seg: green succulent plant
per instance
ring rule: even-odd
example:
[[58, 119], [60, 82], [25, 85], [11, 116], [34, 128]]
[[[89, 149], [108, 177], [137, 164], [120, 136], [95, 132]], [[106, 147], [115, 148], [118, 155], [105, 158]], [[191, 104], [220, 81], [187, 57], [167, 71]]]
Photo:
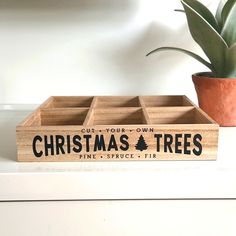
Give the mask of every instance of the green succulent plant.
[[215, 16], [211, 13], [209, 9], [197, 0], [182, 0], [181, 2], [184, 8], [184, 12], [186, 15], [189, 29], [191, 34], [193, 38], [199, 45], [202, 49], [208, 58], [209, 62], [204, 59], [198, 55], [190, 51], [184, 49], [173, 47], [161, 47], [154, 50], [148, 53], [147, 56], [155, 52], [158, 52], [164, 50], [174, 50], [182, 52], [187, 54], [191, 56], [209, 68], [213, 73], [213, 77], [224, 78], [236, 78], [236, 0], [221, 0], [218, 6]]

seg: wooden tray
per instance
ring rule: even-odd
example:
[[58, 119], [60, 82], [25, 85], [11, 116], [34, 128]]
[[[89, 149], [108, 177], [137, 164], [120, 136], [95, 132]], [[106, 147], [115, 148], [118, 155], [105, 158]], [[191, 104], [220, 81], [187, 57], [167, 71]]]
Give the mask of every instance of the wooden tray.
[[18, 161], [96, 161], [141, 160], [216, 160], [217, 152], [219, 126], [208, 116], [203, 111], [197, 107], [185, 96], [93, 96], [63, 97], [51, 97], [46, 101], [20, 124], [16, 127], [18, 155]]

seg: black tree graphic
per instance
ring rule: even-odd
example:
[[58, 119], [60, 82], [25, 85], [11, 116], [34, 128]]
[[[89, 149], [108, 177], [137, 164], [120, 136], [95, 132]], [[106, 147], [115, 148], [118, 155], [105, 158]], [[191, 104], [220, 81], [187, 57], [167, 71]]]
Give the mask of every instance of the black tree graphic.
[[136, 150], [141, 150], [139, 151], [147, 150], [148, 146], [145, 141], [143, 136], [141, 135], [139, 138], [139, 139], [136, 145], [135, 146]]

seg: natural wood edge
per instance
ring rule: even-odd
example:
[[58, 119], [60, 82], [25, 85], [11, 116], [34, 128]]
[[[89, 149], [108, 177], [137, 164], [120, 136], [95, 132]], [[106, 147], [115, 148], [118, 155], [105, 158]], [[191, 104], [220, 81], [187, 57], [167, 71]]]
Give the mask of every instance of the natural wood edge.
[[186, 95], [182, 95], [183, 99], [187, 101], [191, 104], [193, 105], [191, 106], [197, 107], [197, 105], [190, 100]]
[[216, 123], [218, 122], [216, 122], [198, 106], [193, 102], [185, 95], [183, 95], [183, 99], [184, 99], [194, 106], [198, 111], [199, 113], [200, 111], [201, 115], [205, 116], [212, 124], [217, 124], [215, 125], [220, 126]]
[[96, 106], [98, 99], [98, 97], [96, 96], [94, 96], [90, 107], [83, 123], [83, 126], [88, 126], [92, 124], [92, 119], [94, 115], [94, 109]]
[[96, 96], [94, 96], [91, 104], [90, 108], [92, 108], [92, 109], [96, 107], [98, 99], [98, 97]]
[[[190, 106], [197, 107], [196, 104], [195, 104], [185, 95], [181, 95], [182, 98], [183, 106]], [[183, 104], [185, 103], [186, 103], [188, 104]]]
[[205, 112], [200, 108], [196, 106], [196, 110], [204, 117], [210, 121], [210, 123], [214, 124], [218, 126], [220, 125], [215, 121]]
[[24, 119], [17, 125], [17, 129], [19, 127], [24, 127], [27, 123], [29, 120], [34, 119], [34, 118], [36, 111], [31, 112], [25, 119]]
[[42, 106], [39, 106], [39, 109], [43, 108], [47, 108], [51, 106], [50, 105], [53, 103], [54, 99], [54, 96], [52, 96], [48, 98], [45, 102], [40, 105]]
[[26, 126], [28, 122], [32, 119], [34, 119], [34, 116], [39, 113], [42, 108], [46, 109], [53, 101], [53, 97], [49, 97], [47, 100], [40, 105], [33, 111], [22, 121], [17, 125], [17, 127]]
[[59, 108], [49, 108], [51, 109], [45, 108], [41, 108], [40, 110], [42, 113], [47, 112], [51, 113], [56, 112], [68, 112], [72, 111], [71, 112], [81, 111], [85, 111], [87, 110], [88, 112], [89, 108], [85, 107], [61, 107]]
[[197, 107], [189, 106], [163, 106], [165, 107], [159, 106], [161, 107], [148, 107], [145, 109], [149, 112], [155, 112], [170, 111], [189, 111], [197, 109], [195, 108]]
[[[218, 125], [216, 124], [152, 124], [152, 128], [155, 128], [159, 130], [193, 130], [197, 131], [202, 130], [218, 130]], [[64, 125], [46, 126], [48, 125], [43, 126], [39, 126], [35, 125], [37, 126], [17, 126], [17, 131], [56, 131], [74, 131], [75, 129], [79, 129], [83, 127], [85, 125]], [[137, 125], [132, 125], [132, 129], [140, 128], [141, 127], [150, 127], [149, 125], [145, 124], [141, 124]], [[128, 128], [131, 126], [129, 125], [123, 125], [119, 124], [121, 125], [113, 125], [113, 127], [120, 128]], [[98, 126], [100, 130], [101, 129], [108, 126], [102, 125], [96, 125], [97, 128]], [[95, 128], [96, 127], [94, 125], [90, 125], [90, 126]]]
[[150, 119], [147, 111], [146, 108], [144, 101], [142, 97], [143, 96], [138, 96], [138, 98], [140, 105], [142, 109], [143, 114], [145, 123], [147, 124], [151, 124], [151, 120]]

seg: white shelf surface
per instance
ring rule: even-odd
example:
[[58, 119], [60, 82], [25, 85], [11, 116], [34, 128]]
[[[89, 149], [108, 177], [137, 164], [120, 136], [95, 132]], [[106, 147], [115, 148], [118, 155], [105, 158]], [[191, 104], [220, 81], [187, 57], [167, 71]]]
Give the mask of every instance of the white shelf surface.
[[37, 106], [34, 105], [0, 105], [0, 201], [23, 200], [86, 200], [91, 199], [95, 200], [102, 199], [177, 199], [233, 198], [236, 198], [236, 128], [220, 128], [218, 157], [217, 161], [149, 161], [91, 162], [35, 163], [17, 163], [16, 155], [15, 127], [22, 120]]

